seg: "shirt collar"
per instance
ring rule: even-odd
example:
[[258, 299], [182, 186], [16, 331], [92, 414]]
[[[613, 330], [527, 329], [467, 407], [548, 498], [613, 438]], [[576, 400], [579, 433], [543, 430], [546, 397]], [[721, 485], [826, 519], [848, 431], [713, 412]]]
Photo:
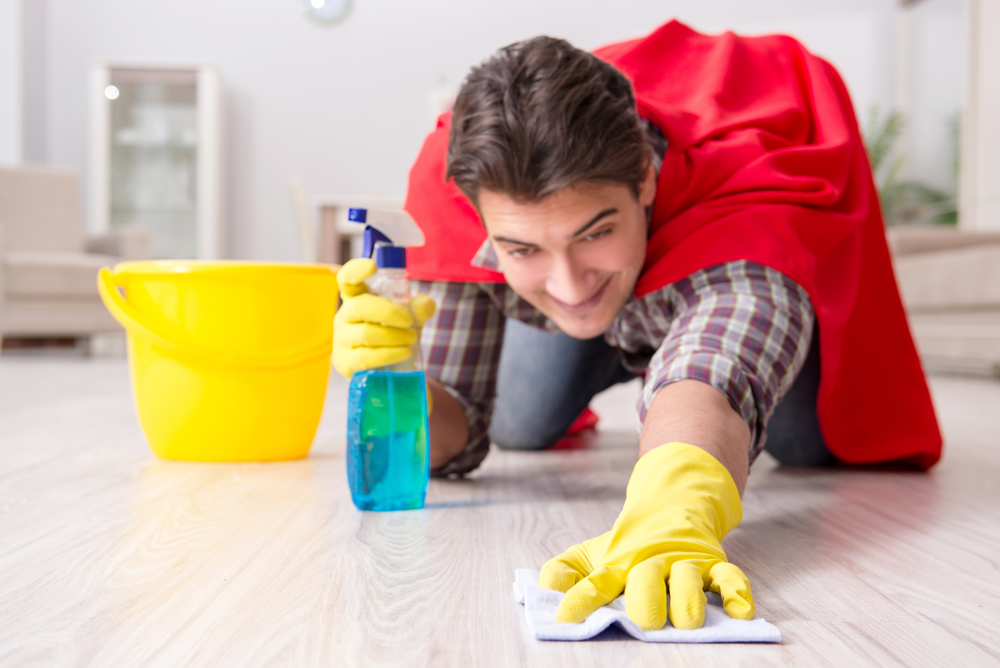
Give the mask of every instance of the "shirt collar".
[[496, 253], [488, 236], [473, 257], [470, 263], [473, 266], [503, 273], [502, 272]]

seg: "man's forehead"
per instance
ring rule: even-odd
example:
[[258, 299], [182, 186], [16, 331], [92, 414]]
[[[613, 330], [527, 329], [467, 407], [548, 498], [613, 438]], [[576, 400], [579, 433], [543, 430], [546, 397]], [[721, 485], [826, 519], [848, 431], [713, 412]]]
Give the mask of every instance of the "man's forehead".
[[552, 231], [552, 227], [567, 228], [561, 232], [574, 236], [607, 216], [618, 212], [623, 200], [629, 198], [629, 190], [626, 186], [604, 185], [587, 187], [572, 187], [561, 190], [538, 202], [518, 202], [505, 193], [489, 192], [481, 193], [479, 204], [480, 215], [489, 232], [494, 235], [516, 232], [523, 234], [537, 234], [543, 231]]

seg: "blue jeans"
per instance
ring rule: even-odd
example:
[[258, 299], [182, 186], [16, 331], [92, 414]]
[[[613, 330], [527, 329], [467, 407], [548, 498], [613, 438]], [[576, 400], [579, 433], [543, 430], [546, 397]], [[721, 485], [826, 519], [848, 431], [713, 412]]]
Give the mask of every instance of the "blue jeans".
[[498, 373], [497, 396], [489, 431], [491, 441], [503, 449], [542, 450], [555, 443], [596, 394], [612, 386], [636, 378], [622, 364], [617, 350], [606, 343], [602, 337], [586, 340], [575, 339], [563, 334], [553, 334], [535, 329], [513, 319], [507, 319]]
[[[578, 340], [562, 334], [550, 334], [508, 318], [506, 325], [497, 385], [497, 397], [489, 432], [491, 441], [503, 449], [526, 450], [542, 450], [555, 443], [596, 394], [616, 384], [636, 378], [622, 364], [619, 352], [600, 337], [588, 340]], [[830, 464], [834, 459], [822, 440], [815, 409], [819, 380], [818, 330], [814, 330], [811, 347], [802, 370], [769, 422], [765, 449], [783, 464], [814, 466]]]

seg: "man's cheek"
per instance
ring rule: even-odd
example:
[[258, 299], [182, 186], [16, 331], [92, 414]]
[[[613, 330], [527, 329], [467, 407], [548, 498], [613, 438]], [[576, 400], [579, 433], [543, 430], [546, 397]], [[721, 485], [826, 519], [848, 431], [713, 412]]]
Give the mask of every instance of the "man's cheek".
[[504, 276], [508, 285], [519, 294], [527, 294], [544, 288], [545, 280], [537, 271], [533, 271], [531, 267], [518, 266], [514, 263], [510, 263], [515, 266], [504, 267]]
[[613, 242], [602, 245], [596, 245], [579, 259], [588, 267], [603, 273], [628, 273], [641, 267], [644, 260], [644, 248], [641, 240], [637, 241], [630, 238], [621, 237]]

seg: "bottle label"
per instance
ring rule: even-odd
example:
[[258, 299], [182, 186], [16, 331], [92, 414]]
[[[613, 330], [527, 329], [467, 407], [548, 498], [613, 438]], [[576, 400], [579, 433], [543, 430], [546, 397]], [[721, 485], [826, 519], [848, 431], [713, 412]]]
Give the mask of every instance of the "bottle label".
[[429, 429], [427, 413], [426, 381], [423, 371], [402, 373], [378, 370], [355, 373], [351, 380], [349, 395], [346, 465], [349, 485], [355, 506], [363, 510], [396, 510], [423, 508], [429, 476]]

